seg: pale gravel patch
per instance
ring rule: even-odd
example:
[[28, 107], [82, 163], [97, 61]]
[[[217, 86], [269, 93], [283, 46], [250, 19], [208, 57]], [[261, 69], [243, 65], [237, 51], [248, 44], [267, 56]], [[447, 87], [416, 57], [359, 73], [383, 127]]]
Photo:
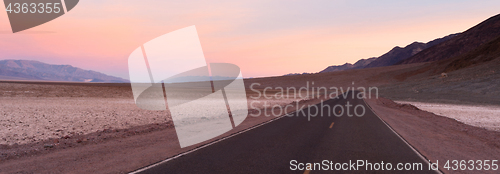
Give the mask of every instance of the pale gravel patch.
[[415, 106], [422, 110], [428, 111], [434, 113], [434, 114], [452, 118], [463, 123], [473, 126], [485, 128], [489, 130], [500, 131], [500, 106], [481, 106], [465, 105], [451, 104], [429, 103], [420, 102], [398, 101], [394, 101], [397, 103], [406, 104], [410, 104]]

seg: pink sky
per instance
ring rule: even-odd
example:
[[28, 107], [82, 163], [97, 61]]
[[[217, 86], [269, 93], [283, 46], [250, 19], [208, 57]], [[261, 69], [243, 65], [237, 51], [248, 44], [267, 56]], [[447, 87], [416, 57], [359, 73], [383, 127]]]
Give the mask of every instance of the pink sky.
[[12, 34], [6, 13], [0, 13], [0, 59], [31, 59], [53, 64], [68, 64], [85, 69], [93, 70], [128, 79], [127, 61], [129, 54], [143, 43], [169, 32], [192, 25], [196, 25], [207, 62], [221, 62], [237, 64], [242, 70], [244, 77], [259, 77], [301, 72], [317, 72], [331, 65], [353, 63], [359, 59], [379, 56], [396, 46], [405, 46], [415, 41], [425, 42], [454, 33], [461, 32], [498, 13], [499, 1], [485, 1], [478, 3], [471, 1], [443, 1], [438, 3], [431, 1], [411, 2], [387, 1], [377, 3], [370, 1], [317, 1], [313, 3], [305, 1], [268, 1], [188, 2], [124, 1], [109, 1], [83, 0], [68, 14], [40, 26], [17, 33]]

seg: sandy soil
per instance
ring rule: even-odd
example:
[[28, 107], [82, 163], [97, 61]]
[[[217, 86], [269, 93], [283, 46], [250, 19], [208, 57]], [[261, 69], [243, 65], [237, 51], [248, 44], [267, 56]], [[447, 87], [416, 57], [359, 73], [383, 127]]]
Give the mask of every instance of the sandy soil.
[[[406, 104], [398, 104], [388, 99], [382, 98], [377, 99], [368, 99], [367, 102], [377, 115], [386, 122], [410, 144], [428, 159], [434, 162], [439, 161], [441, 171], [448, 173], [470, 173], [470, 171], [449, 171], [443, 168], [444, 162], [448, 160], [489, 160], [498, 159], [500, 155], [500, 132], [488, 130], [468, 125], [446, 117], [436, 115], [427, 111], [423, 111], [412, 105]], [[480, 173], [497, 173], [498, 171], [484, 171], [474, 171]]]
[[397, 103], [406, 104], [410, 104], [415, 106], [422, 110], [428, 111], [434, 113], [434, 114], [452, 118], [463, 123], [474, 126], [488, 129], [489, 130], [500, 131], [500, 106], [495, 106], [491, 105], [487, 106], [462, 105], [456, 104], [429, 103], [419, 102], [397, 101]]

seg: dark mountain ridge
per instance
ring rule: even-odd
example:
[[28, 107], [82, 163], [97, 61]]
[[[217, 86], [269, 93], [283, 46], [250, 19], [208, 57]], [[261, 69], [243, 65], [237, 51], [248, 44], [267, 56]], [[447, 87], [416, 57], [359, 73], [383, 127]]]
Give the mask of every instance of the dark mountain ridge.
[[489, 62], [493, 60], [498, 59], [500, 58], [500, 37], [498, 37], [494, 40], [484, 44], [478, 48], [463, 55], [458, 56], [454, 58], [450, 59], [450, 63], [446, 64], [446, 68], [445, 66], [444, 72], [449, 72], [469, 67]]
[[395, 64], [401, 61], [409, 58], [412, 56], [417, 54], [422, 51], [445, 41], [447, 41], [460, 34], [458, 33], [454, 34], [451, 34], [442, 38], [439, 38], [426, 43], [416, 42], [410, 44], [403, 48], [399, 47], [396, 47], [387, 53], [381, 56], [375, 61], [364, 67], [365, 68], [379, 67], [386, 66], [390, 66]]
[[353, 69], [358, 69], [378, 67], [394, 65], [396, 63], [406, 59], [418, 53], [423, 50], [436, 45], [443, 42], [447, 41], [456, 36], [460, 34], [458, 33], [454, 34], [451, 34], [447, 36], [440, 38], [436, 39], [426, 43], [418, 42], [414, 42], [402, 48], [402, 47], [397, 46], [392, 49], [388, 52], [384, 54], [379, 57], [374, 57], [367, 59], [361, 59], [354, 64], [347, 63], [343, 65], [338, 65], [330, 66], [320, 72], [320, 73], [325, 72], [330, 72], [346, 70]]
[[376, 57], [372, 57], [374, 58], [362, 59], [358, 60], [355, 64], [347, 63], [346, 63], [342, 65], [334, 66], [330, 66], [325, 69], [321, 71], [320, 72], [320, 73], [325, 72], [330, 72], [346, 70], [351, 69], [359, 69], [363, 68], [367, 65], [372, 62], [376, 59]]
[[405, 64], [425, 62], [435, 61], [447, 59], [457, 56], [462, 55], [474, 50], [480, 46], [493, 40], [500, 36], [500, 14], [490, 17], [490, 18], [469, 29], [455, 37], [444, 42], [439, 43], [432, 47], [422, 51], [411, 57], [405, 60], [403, 60], [395, 64]]

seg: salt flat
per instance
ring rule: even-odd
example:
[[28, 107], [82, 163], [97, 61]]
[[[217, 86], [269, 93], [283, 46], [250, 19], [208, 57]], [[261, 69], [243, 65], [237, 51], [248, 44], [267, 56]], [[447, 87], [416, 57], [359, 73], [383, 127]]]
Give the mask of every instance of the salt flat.
[[[60, 138], [67, 135], [78, 134], [85, 134], [107, 129], [123, 129], [147, 124], [164, 123], [172, 120], [168, 111], [149, 111], [138, 108], [135, 104], [133, 98], [107, 98], [85, 97], [2, 97], [0, 101], [0, 144], [20, 144], [36, 142], [51, 138]], [[259, 100], [249, 99], [248, 105], [253, 101], [253, 108], [262, 108], [265, 102], [270, 106], [287, 104], [295, 100]]]
[[451, 118], [469, 125], [485, 128], [489, 130], [500, 131], [500, 106], [463, 105], [457, 104], [450, 104], [430, 103], [418, 102], [400, 101], [396, 101], [397, 103], [406, 104], [410, 104], [415, 106], [422, 110], [428, 111], [433, 113], [439, 115]]
[[20, 144], [39, 141], [50, 138], [59, 138], [67, 135], [76, 134], [84, 134], [105, 129], [115, 129], [126, 128], [139, 125], [165, 122], [171, 119], [165, 111], [150, 111], [142, 110], [136, 107], [133, 100], [120, 98], [116, 99], [110, 98], [100, 98], [44, 97], [5, 97], [0, 100], [0, 140], [0, 144], [12, 144], [16, 143]]

